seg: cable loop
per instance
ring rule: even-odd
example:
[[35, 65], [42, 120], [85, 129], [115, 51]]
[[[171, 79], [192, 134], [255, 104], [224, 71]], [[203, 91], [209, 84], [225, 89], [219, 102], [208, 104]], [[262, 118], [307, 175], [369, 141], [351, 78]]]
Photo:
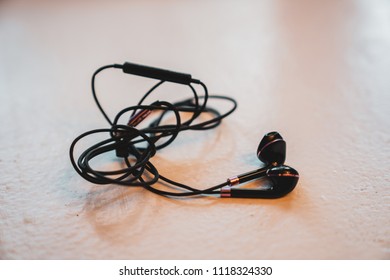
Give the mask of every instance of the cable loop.
[[[157, 151], [164, 148], [173, 143], [180, 133], [187, 130], [205, 130], [214, 128], [221, 124], [221, 121], [235, 111], [237, 104], [233, 98], [220, 95], [209, 95], [206, 85], [198, 80], [192, 80], [203, 88], [204, 95], [199, 95], [194, 87], [190, 83], [189, 86], [194, 96], [175, 103], [164, 101], [156, 101], [149, 105], [143, 105], [144, 100], [165, 82], [163, 81], [158, 82], [145, 94], [135, 106], [127, 107], [118, 112], [112, 121], [105, 112], [96, 95], [95, 82], [97, 74], [104, 70], [111, 68], [120, 68], [120, 65], [114, 64], [101, 67], [93, 74], [91, 83], [93, 96], [98, 108], [109, 124], [110, 128], [97, 129], [86, 132], [77, 137], [71, 144], [69, 152], [71, 163], [80, 176], [94, 184], [116, 184], [125, 186], [142, 187], [154, 193], [165, 196], [181, 197], [217, 193], [217, 190], [227, 185], [227, 182], [205, 189], [197, 189], [175, 181], [159, 174], [158, 170], [150, 161]], [[123, 160], [121, 168], [110, 170], [99, 170], [93, 167], [92, 161], [103, 154], [114, 153]], [[80, 153], [76, 162], [75, 158], [75, 148], [78, 142], [89, 136], [102, 133], [107, 134], [107, 138], [89, 147]], [[227, 101], [232, 104], [232, 108], [222, 114], [216, 109], [207, 106], [209, 99], [217, 99]], [[166, 185], [170, 186], [177, 191], [167, 191], [159, 189], [154, 186], [159, 180], [164, 181]], [[195, 123], [203, 113], [213, 117], [205, 121]], [[128, 113], [130, 118], [125, 125], [118, 122]], [[193, 113], [184, 123], [182, 117], [183, 113]], [[146, 119], [150, 121], [144, 128], [136, 128]]]

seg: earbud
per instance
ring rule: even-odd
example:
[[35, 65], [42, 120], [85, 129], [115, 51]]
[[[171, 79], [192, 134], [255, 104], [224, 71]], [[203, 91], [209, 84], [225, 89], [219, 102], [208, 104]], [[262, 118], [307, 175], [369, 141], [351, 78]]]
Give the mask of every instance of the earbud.
[[270, 132], [265, 135], [261, 141], [258, 147], [257, 151], [257, 155], [258, 159], [268, 165], [270, 164], [275, 165], [279, 165], [285, 163], [286, 151], [286, 143], [278, 132]]
[[265, 189], [249, 188], [242, 188], [222, 187], [220, 195], [221, 197], [244, 198], [279, 198], [286, 195], [294, 189], [299, 179], [299, 175], [297, 171], [291, 167], [284, 165], [279, 165], [262, 172], [266, 174], [257, 178], [265, 177], [271, 181], [271, 186]]
[[270, 165], [274, 166], [283, 164], [285, 160], [286, 154], [286, 143], [278, 132], [270, 132], [265, 135], [262, 139], [258, 147], [257, 151], [257, 155], [258, 159], [267, 165], [266, 167], [252, 171], [236, 176], [232, 177], [228, 179], [229, 185], [231, 186], [244, 183], [264, 176]]
[[[299, 175], [297, 171], [289, 166], [283, 165], [286, 157], [286, 143], [278, 132], [270, 132], [265, 135], [258, 146], [257, 157], [266, 164], [266, 167], [245, 173], [227, 179], [229, 186], [221, 188], [221, 197], [259, 198], [276, 198], [281, 197], [292, 191], [295, 187], [299, 179]], [[254, 188], [250, 189], [240, 188], [232, 188], [233, 186], [257, 179], [266, 177], [272, 183], [270, 187], [263, 189]]]

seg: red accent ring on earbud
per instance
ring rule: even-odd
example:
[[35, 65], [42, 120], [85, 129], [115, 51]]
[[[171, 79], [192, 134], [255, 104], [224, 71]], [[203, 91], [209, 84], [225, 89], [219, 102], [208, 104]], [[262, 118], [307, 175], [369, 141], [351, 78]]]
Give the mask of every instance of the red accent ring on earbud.
[[220, 191], [220, 197], [223, 198], [227, 198], [231, 197], [231, 188], [226, 186], [226, 187], [221, 188]]

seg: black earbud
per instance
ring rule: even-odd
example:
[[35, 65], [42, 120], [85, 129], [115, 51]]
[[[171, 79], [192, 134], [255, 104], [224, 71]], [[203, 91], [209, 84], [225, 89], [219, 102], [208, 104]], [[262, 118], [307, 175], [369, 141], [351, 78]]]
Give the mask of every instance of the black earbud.
[[299, 179], [299, 175], [297, 171], [291, 167], [284, 165], [279, 165], [262, 172], [264, 175], [256, 177], [259, 178], [266, 177], [270, 182], [271, 180], [271, 185], [265, 189], [249, 188], [234, 188], [229, 186], [222, 188], [220, 193], [221, 197], [244, 198], [279, 198], [286, 195], [294, 189]]
[[260, 178], [265, 176], [266, 172], [270, 167], [268, 166], [275, 166], [283, 164], [285, 160], [286, 154], [286, 143], [278, 132], [270, 132], [265, 135], [261, 141], [258, 147], [257, 152], [257, 156], [259, 160], [266, 164], [266, 167], [262, 168], [229, 178], [228, 181], [230, 186], [244, 183], [255, 179]]
[[[258, 158], [267, 165], [263, 168], [262, 168], [235, 176], [227, 179], [229, 186], [222, 188], [220, 193], [221, 197], [255, 198], [276, 198], [284, 196], [293, 190], [298, 182], [299, 176], [298, 172], [292, 168], [283, 164], [286, 157], [286, 143], [278, 132], [270, 132], [263, 137], [258, 147], [257, 154]], [[267, 188], [258, 189], [258, 188], [247, 189], [243, 188], [232, 188], [236, 185], [260, 178], [267, 178], [272, 184]]]
[[270, 164], [275, 165], [279, 165], [285, 163], [286, 153], [286, 143], [278, 132], [270, 132], [265, 135], [261, 141], [258, 147], [257, 151], [257, 155], [258, 159], [268, 165]]

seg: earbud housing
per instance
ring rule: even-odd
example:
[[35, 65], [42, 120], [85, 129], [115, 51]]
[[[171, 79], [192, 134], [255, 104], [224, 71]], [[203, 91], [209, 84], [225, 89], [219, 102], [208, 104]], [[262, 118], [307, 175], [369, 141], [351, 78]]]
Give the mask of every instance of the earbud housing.
[[267, 189], [259, 188], [245, 188], [225, 187], [221, 189], [221, 197], [246, 198], [279, 198], [284, 196], [291, 192], [295, 187], [299, 179], [299, 173], [293, 168], [285, 165], [281, 165], [272, 167], [264, 172], [262, 172], [263, 176], [257, 178], [265, 177], [272, 183]]
[[270, 132], [265, 135], [261, 141], [258, 147], [257, 151], [257, 155], [258, 159], [268, 165], [279, 165], [285, 163], [286, 153], [286, 143], [282, 137], [278, 132]]

